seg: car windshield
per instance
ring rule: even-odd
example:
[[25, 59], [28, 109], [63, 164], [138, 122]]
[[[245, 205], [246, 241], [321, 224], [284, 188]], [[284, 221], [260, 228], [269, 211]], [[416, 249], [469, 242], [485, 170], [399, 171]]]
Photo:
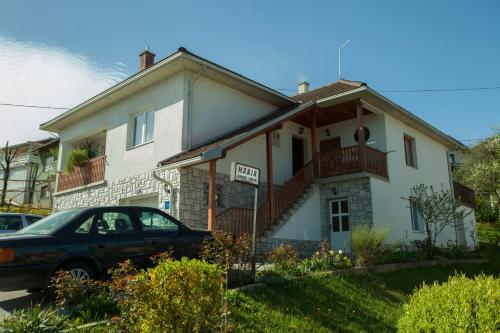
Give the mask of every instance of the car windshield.
[[81, 209], [72, 209], [58, 212], [50, 215], [36, 222], [17, 232], [17, 234], [38, 234], [42, 235], [49, 234], [63, 226], [82, 211]]

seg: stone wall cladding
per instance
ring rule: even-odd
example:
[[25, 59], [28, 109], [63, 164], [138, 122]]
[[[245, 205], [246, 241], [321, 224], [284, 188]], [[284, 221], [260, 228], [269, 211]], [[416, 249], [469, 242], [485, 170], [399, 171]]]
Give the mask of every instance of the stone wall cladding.
[[321, 235], [322, 239], [326, 239], [331, 243], [331, 227], [329, 219], [329, 208], [328, 204], [330, 200], [347, 198], [349, 206], [349, 217], [350, 229], [360, 224], [366, 224], [373, 225], [373, 219], [370, 181], [368, 177], [362, 178], [358, 178], [338, 181], [334, 179], [329, 180], [327, 179], [322, 180], [320, 186], [320, 199]]
[[277, 247], [283, 244], [289, 244], [295, 249], [297, 253], [300, 258], [304, 258], [311, 257], [318, 249], [321, 241], [305, 240], [299, 240], [287, 239], [273, 238], [263, 237], [257, 245], [257, 253], [261, 255], [267, 254]]
[[[180, 175], [180, 200], [181, 204], [179, 214], [179, 219], [190, 226], [202, 229], [206, 229], [208, 225], [207, 217], [208, 205], [206, 192], [208, 181], [208, 171], [206, 170], [191, 167], [182, 169]], [[254, 200], [254, 187], [250, 185], [237, 182], [231, 182], [228, 174], [217, 173], [216, 184], [220, 189], [221, 200], [216, 210], [216, 215], [229, 208], [236, 207], [249, 208], [253, 208]], [[258, 200], [260, 205], [267, 199], [267, 183], [260, 183]], [[280, 189], [277, 185], [275, 190]]]
[[[55, 195], [54, 202], [54, 211], [58, 211], [63, 209], [79, 207], [108, 206], [114, 206], [119, 204], [121, 200], [149, 194], [157, 193], [161, 198], [159, 196], [159, 204], [158, 208], [163, 209], [163, 203], [167, 198], [163, 190], [165, 185], [153, 178], [152, 172], [150, 172], [106, 184], [102, 184], [82, 189]], [[173, 191], [171, 194], [171, 201], [172, 205], [171, 214], [177, 217], [179, 210], [179, 199], [178, 201], [180, 177], [178, 170], [169, 170], [160, 172], [160, 176], [169, 180], [173, 185]]]

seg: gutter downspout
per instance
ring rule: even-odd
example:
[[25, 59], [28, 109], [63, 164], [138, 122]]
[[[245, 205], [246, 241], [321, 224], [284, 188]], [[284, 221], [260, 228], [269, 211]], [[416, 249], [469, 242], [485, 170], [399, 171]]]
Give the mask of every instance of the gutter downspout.
[[[175, 212], [171, 214], [175, 217], [176, 217], [173, 201], [174, 195], [174, 187], [172, 183], [168, 180], [164, 178], [162, 178], [159, 174], [160, 169], [154, 169], [152, 173], [153, 178], [160, 182], [160, 183], [164, 184], [164, 189], [170, 202], [171, 207], [170, 208], [170, 212]], [[169, 169], [165, 169], [163, 170], [167, 170]]]
[[188, 96], [187, 119], [187, 138], [186, 143], [187, 147], [186, 148], [187, 150], [191, 149], [192, 143], [192, 124], [193, 96], [194, 84], [197, 79], [206, 71], [207, 66], [204, 63], [202, 68], [192, 79], [188, 80]]

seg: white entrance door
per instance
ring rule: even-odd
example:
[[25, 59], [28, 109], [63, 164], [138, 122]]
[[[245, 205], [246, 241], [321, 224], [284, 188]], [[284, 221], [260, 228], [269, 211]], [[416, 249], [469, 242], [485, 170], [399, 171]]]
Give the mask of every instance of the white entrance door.
[[339, 250], [340, 249], [347, 253], [351, 253], [350, 242], [350, 232], [348, 204], [348, 199], [337, 199], [329, 201], [329, 206], [331, 229], [332, 234], [331, 235], [332, 245], [335, 250]]

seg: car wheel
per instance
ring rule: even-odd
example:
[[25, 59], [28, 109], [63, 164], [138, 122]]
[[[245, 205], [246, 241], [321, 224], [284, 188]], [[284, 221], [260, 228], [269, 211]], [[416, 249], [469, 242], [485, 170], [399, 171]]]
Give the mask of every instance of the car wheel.
[[78, 261], [74, 261], [76, 262], [71, 262], [67, 264], [62, 267], [63, 270], [70, 273], [73, 278], [83, 280], [95, 279], [96, 275], [95, 269], [90, 265], [84, 262]]

